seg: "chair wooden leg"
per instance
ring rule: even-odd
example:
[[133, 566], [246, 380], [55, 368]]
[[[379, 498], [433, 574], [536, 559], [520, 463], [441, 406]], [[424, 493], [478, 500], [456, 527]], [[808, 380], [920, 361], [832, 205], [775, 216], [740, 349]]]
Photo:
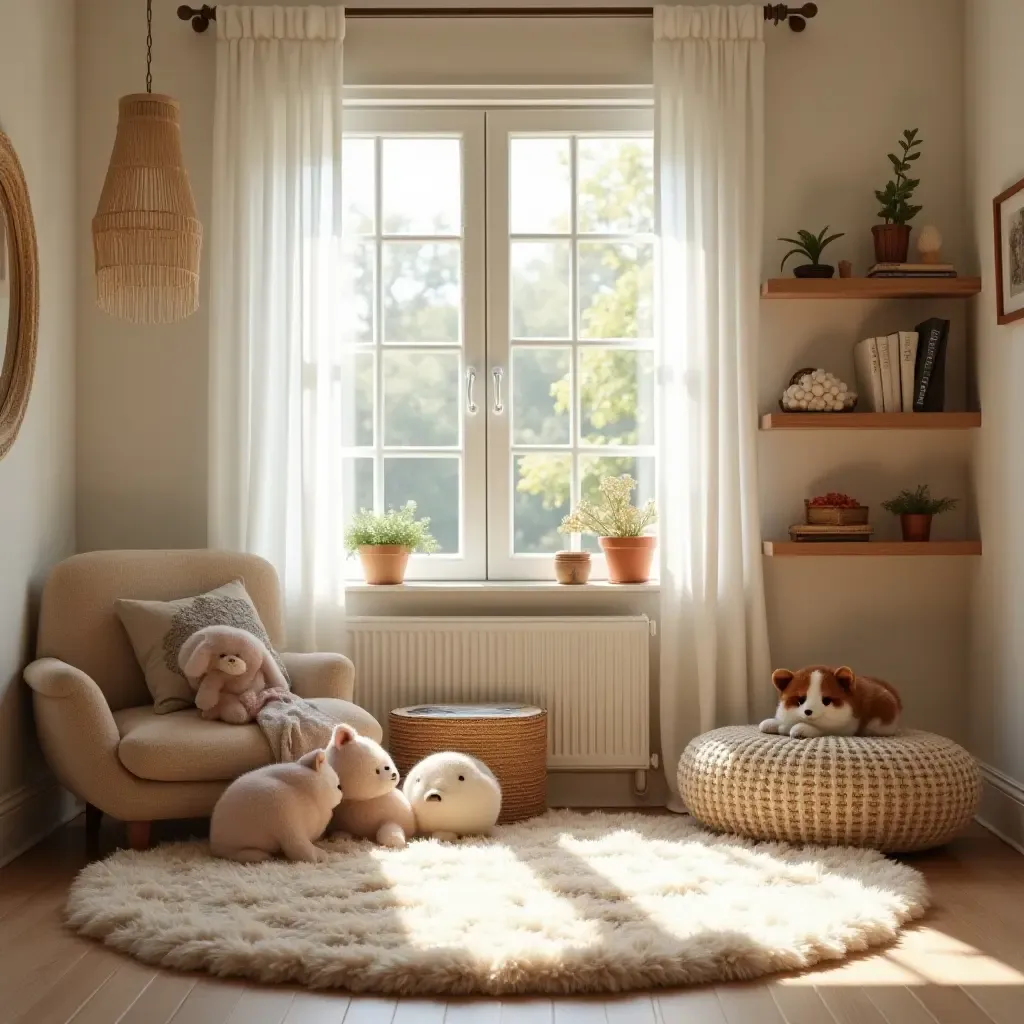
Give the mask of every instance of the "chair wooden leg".
[[134, 821], [126, 823], [129, 846], [134, 850], [145, 850], [149, 848], [150, 842], [151, 827], [152, 823], [149, 821]]
[[99, 846], [99, 839], [102, 821], [102, 811], [93, 805], [87, 803], [85, 810], [85, 822], [86, 852], [89, 857], [94, 857], [98, 854]]

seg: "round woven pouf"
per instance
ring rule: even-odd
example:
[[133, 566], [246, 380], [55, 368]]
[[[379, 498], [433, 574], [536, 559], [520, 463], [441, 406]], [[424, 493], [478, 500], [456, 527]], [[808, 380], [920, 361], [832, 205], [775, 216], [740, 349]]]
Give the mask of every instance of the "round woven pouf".
[[502, 787], [502, 807], [499, 824], [519, 821], [542, 814], [546, 809], [547, 753], [547, 712], [541, 708], [518, 704], [453, 704], [449, 705], [422, 705], [396, 709], [389, 714], [388, 749], [403, 775], [415, 764], [427, 755], [446, 750], [458, 751], [478, 757], [491, 769]]
[[889, 737], [828, 737], [800, 739], [762, 733], [755, 725], [715, 729], [692, 740], [680, 759], [677, 776], [680, 795], [693, 816], [712, 829], [761, 840], [868, 847], [887, 852], [906, 852], [938, 846], [955, 837], [970, 821], [980, 801], [981, 779], [975, 759], [954, 741], [928, 732], [908, 731]]

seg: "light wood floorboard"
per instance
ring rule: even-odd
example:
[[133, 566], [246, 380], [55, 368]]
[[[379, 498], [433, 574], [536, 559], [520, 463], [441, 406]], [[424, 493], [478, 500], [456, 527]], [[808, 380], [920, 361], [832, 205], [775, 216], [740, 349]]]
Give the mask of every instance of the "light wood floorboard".
[[[60, 921], [67, 885], [86, 860], [82, 823], [76, 821], [0, 872], [0, 1020], [14, 1024], [1024, 1024], [1024, 858], [979, 827], [947, 848], [908, 860], [927, 875], [935, 903], [927, 917], [888, 949], [806, 972], [749, 983], [735, 983], [607, 997], [471, 999], [395, 999], [257, 985], [149, 968], [66, 931]], [[103, 836], [104, 853], [117, 843], [117, 831], [108, 827]]]

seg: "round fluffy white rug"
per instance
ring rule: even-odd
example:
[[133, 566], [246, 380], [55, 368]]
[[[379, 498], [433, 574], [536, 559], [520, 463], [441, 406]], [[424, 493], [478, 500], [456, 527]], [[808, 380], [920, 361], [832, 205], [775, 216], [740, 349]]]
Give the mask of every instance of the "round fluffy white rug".
[[71, 888], [66, 915], [70, 927], [153, 965], [255, 979], [390, 994], [475, 994], [604, 992], [759, 976], [835, 959], [892, 941], [901, 925], [923, 914], [929, 900], [920, 873], [871, 851], [760, 844], [706, 832], [687, 817], [553, 811], [538, 819], [497, 829], [494, 837], [448, 844], [423, 839], [398, 852], [343, 838], [322, 843], [335, 855], [323, 865], [280, 862], [242, 866], [212, 858], [203, 842], [167, 845], [142, 853], [123, 851], [83, 869]]

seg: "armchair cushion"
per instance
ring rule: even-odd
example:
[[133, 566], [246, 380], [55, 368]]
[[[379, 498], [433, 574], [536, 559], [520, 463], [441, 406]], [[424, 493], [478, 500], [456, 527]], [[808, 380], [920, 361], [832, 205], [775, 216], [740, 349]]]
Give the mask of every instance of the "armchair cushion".
[[[117, 756], [122, 765], [137, 778], [165, 782], [225, 781], [272, 762], [271, 750], [258, 724], [238, 725], [200, 719], [198, 708], [167, 715], [158, 714], [153, 704], [116, 711], [113, 717], [120, 735]], [[348, 701], [331, 698], [313, 698], [309, 701], [337, 722], [351, 725], [359, 732], [380, 741], [382, 728], [369, 713]]]
[[208, 592], [169, 601], [119, 599], [115, 601], [116, 611], [128, 635], [152, 697], [156, 715], [179, 711], [194, 707], [194, 693], [178, 665], [178, 654], [185, 641], [198, 630], [214, 624], [226, 624], [247, 630], [261, 640], [278, 662], [286, 678], [289, 674], [275, 649], [242, 580], [234, 580]]

